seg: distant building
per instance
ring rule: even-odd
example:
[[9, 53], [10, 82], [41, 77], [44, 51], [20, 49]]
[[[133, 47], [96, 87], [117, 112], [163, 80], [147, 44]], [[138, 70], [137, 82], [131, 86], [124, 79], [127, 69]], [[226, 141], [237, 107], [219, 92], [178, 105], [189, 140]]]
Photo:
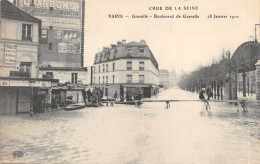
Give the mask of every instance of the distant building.
[[38, 61], [39, 33], [41, 21], [38, 19], [21, 10], [7, 0], [0, 0], [1, 7], [0, 14], [1, 17], [0, 22], [0, 105], [0, 114], [15, 114], [33, 111], [34, 112], [41, 112], [46, 106], [48, 100], [50, 100], [49, 93], [49, 88], [58, 83], [58, 80], [52, 79], [38, 79], [39, 68]]
[[177, 84], [179, 80], [178, 75], [177, 76], [176, 72], [174, 68], [170, 73], [169, 71], [169, 87], [172, 88], [175, 86], [177, 86]]
[[160, 86], [164, 88], [165, 89], [167, 89], [169, 86], [169, 74], [168, 70], [164, 69], [160, 69], [162, 70], [159, 70], [159, 82]]
[[93, 77], [92, 82], [95, 87], [100, 87], [104, 92], [104, 96], [113, 97], [115, 92], [117, 91], [118, 95], [126, 97], [127, 93], [131, 96], [135, 97], [140, 89], [144, 97], [150, 97], [158, 93], [159, 78], [158, 77], [158, 64], [152, 52], [143, 39], [141, 42], [132, 42], [126, 43], [126, 40], [123, 41], [111, 46], [110, 48], [106, 47], [103, 48], [102, 52], [96, 54], [93, 69]]

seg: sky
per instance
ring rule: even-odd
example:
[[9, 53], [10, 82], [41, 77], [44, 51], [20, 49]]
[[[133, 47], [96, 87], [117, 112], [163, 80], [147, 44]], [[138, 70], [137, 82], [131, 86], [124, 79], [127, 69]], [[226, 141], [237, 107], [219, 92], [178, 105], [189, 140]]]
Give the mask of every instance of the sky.
[[[254, 40], [255, 34], [255, 25], [260, 23], [260, 0], [168, 0], [86, 0], [85, 29], [85, 40], [84, 65], [87, 66], [93, 65], [95, 54], [101, 51], [103, 47], [107, 47], [124, 39], [128, 42], [145, 40], [147, 44], [153, 53], [159, 64], [159, 69], [167, 69], [170, 71], [174, 68], [179, 74], [182, 70], [188, 72], [194, 70], [200, 65], [206, 65], [211, 63], [213, 59], [218, 59], [224, 51], [230, 50], [232, 56], [237, 47], [247, 41]], [[179, 15], [183, 18], [164, 19], [146, 18], [131, 18], [133, 14], [138, 15], [145, 15], [152, 16], [155, 14], [162, 15]], [[224, 15], [228, 17], [224, 19], [209, 19], [207, 15]], [[199, 10], [183, 10], [185, 6], [197, 6]], [[109, 14], [119, 14], [124, 17], [115, 19], [109, 18]], [[198, 15], [199, 19], [192, 18], [188, 19], [183, 17], [184, 14], [189, 15]], [[149, 10], [149, 7], [162, 7], [162, 10]], [[174, 10], [164, 10], [166, 6], [172, 6]], [[257, 37], [259, 37], [259, 26], [257, 25]], [[240, 18], [231, 19], [230, 16], [237, 16]], [[180, 7], [182, 10], [175, 10], [174, 7]]]

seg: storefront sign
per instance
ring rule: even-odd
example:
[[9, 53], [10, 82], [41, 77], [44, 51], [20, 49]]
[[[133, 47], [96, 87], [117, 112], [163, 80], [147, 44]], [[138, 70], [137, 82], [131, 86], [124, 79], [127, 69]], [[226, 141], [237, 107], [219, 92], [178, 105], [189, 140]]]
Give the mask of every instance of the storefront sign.
[[49, 28], [49, 26], [52, 26], [57, 29], [69, 29], [80, 30], [80, 27], [81, 23], [80, 19], [67, 18], [53, 17], [49, 17], [37, 16], [38, 19], [42, 20], [42, 27], [45, 28]]
[[9, 84], [10, 83], [9, 87], [10, 86], [18, 86], [25, 87], [29, 87], [29, 81], [21, 80], [10, 80]]
[[50, 9], [51, 6], [54, 10], [58, 10], [75, 11], [79, 11], [80, 7], [80, 6], [79, 2], [74, 1], [70, 1], [46, 0], [19, 0], [19, 5], [22, 7], [31, 7], [31, 5], [33, 5], [37, 8], [41, 8]]
[[10, 85], [8, 80], [0, 80], [0, 86], [9, 86]]
[[10, 79], [12, 80], [0, 80], [0, 86], [13, 87], [45, 87], [43, 88], [47, 87], [51, 87], [51, 82], [49, 81], [36, 81], [20, 80], [16, 80]]
[[15, 67], [16, 61], [17, 49], [17, 45], [15, 44], [5, 44], [5, 48], [4, 61], [4, 66], [9, 67]]

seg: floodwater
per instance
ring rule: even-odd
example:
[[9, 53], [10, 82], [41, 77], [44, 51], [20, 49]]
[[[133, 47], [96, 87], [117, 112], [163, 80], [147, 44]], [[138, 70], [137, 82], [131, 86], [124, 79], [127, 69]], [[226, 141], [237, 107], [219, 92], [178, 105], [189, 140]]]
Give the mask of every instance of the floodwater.
[[[131, 164], [140, 163], [152, 163], [156, 164], [171, 163], [242, 163], [260, 163], [260, 110], [255, 107], [249, 107], [249, 113], [237, 112], [237, 107], [219, 102], [210, 102], [211, 110], [207, 111], [202, 110], [202, 102], [193, 101], [189, 102], [171, 102], [171, 109], [166, 109], [164, 103], [145, 103], [139, 108], [127, 105], [120, 105], [98, 108], [87, 108], [75, 111], [57, 111], [34, 115], [31, 119], [28, 114], [15, 116], [0, 116], [0, 162], [51, 163], [125, 163]], [[152, 99], [164, 99], [197, 100], [199, 95], [177, 89], [171, 89], [161, 93], [158, 97]], [[12, 155], [13, 151], [22, 151], [25, 155], [19, 158]]]

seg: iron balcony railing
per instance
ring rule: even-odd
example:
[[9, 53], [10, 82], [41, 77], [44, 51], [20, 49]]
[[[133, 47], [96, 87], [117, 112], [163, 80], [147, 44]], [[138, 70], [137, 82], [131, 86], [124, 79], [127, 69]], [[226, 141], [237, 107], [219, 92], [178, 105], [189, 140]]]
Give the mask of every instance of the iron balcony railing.
[[10, 71], [10, 77], [21, 77], [30, 78], [30, 73], [28, 72], [14, 71]]

